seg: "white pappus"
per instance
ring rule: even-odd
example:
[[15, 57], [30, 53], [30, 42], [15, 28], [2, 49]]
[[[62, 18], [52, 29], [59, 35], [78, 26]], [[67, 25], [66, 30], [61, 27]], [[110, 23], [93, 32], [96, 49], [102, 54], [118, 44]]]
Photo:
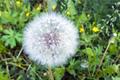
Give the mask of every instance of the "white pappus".
[[24, 31], [23, 44], [24, 52], [34, 61], [35, 61], [40, 64], [44, 65], [48, 65], [53, 67], [55, 66], [59, 66], [65, 64], [68, 58], [72, 57], [76, 52], [76, 50], [78, 46], [79, 42], [78, 41], [79, 36], [78, 31], [75, 27], [73, 23], [74, 22], [72, 22], [59, 14], [55, 13], [44, 13], [39, 16], [35, 17], [32, 21], [28, 23]]

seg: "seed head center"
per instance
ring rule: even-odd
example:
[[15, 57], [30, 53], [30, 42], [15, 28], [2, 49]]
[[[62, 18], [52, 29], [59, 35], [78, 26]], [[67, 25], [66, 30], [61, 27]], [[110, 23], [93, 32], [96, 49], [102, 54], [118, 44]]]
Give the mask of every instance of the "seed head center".
[[54, 45], [55, 46], [57, 46], [58, 45], [60, 40], [59, 37], [58, 33], [54, 32], [48, 32], [50, 33], [45, 33], [44, 36], [44, 40], [47, 47], [49, 48]]

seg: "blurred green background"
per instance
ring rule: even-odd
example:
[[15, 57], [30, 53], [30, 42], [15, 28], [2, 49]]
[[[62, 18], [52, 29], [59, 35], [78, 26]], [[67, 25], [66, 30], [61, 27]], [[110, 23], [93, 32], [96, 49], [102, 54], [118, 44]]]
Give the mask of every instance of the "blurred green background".
[[22, 46], [22, 41], [23, 31], [26, 24], [33, 19], [33, 17], [42, 13], [43, 12], [47, 12], [51, 11], [59, 13], [65, 16], [69, 19], [74, 22], [75, 25], [79, 31], [80, 39], [79, 38], [80, 45], [77, 50], [76, 55], [69, 60], [66, 65], [58, 67], [52, 69], [55, 80], [120, 80], [120, 0], [0, 0], [0, 80], [49, 80], [47, 70], [48, 69], [41, 65], [38, 65], [32, 61], [24, 54]]

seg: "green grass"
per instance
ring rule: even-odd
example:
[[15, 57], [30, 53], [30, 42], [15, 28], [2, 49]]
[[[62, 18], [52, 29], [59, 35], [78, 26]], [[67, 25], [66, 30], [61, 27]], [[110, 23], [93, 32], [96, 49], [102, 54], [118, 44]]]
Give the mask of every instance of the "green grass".
[[120, 9], [119, 11], [120, 5], [120, 1], [118, 0], [51, 0], [48, 4], [46, 0], [41, 1], [37, 0], [31, 0], [31, 2], [28, 1], [30, 0], [0, 0], [0, 80], [49, 80], [49, 77], [47, 72], [47, 68], [41, 65], [39, 65], [29, 59], [27, 55], [25, 55], [22, 46], [22, 41], [23, 31], [26, 24], [33, 19], [33, 17], [38, 15], [42, 13], [42, 12], [46, 12], [50, 11], [57, 12], [65, 16], [69, 19], [74, 22], [75, 25], [79, 31], [79, 37], [80, 35], [79, 41], [80, 45], [77, 50], [76, 55], [70, 59], [66, 65], [54, 68], [52, 70], [55, 80], [102, 80], [120, 80]]

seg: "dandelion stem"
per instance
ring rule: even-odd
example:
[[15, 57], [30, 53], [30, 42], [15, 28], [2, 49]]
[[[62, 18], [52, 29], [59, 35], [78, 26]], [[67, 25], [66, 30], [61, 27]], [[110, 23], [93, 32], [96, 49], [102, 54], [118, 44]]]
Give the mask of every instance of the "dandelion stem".
[[48, 12], [51, 12], [52, 10], [52, 0], [47, 0], [48, 6]]
[[18, 59], [23, 50], [23, 47], [22, 47], [19, 52], [16, 58]]
[[101, 57], [100, 63], [98, 69], [100, 69], [101, 65], [102, 67], [103, 61], [106, 55], [108, 50], [111, 43], [110, 41], [109, 41], [106, 49], [103, 54], [102, 59]]
[[52, 75], [52, 70], [50, 66], [48, 66], [48, 72], [49, 78], [50, 80], [54, 80], [53, 73]]

